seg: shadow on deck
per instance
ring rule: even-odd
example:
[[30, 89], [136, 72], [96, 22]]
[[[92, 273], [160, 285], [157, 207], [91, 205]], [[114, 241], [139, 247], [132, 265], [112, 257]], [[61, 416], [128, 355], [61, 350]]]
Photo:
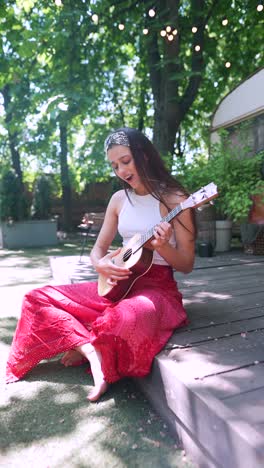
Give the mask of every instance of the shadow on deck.
[[[264, 289], [264, 256], [248, 256], [241, 252], [231, 252], [208, 258], [197, 258], [193, 272], [187, 276], [175, 273], [190, 321], [190, 325], [176, 331], [162, 352], [156, 356], [151, 374], [144, 379], [136, 379], [141, 389], [148, 397], [157, 411], [162, 416], [195, 463], [202, 467], [243, 468], [262, 468], [264, 464]], [[83, 257], [82, 262], [77, 257], [54, 257], [50, 259], [54, 280], [61, 283], [95, 280], [96, 276], [89, 262], [89, 257]]]

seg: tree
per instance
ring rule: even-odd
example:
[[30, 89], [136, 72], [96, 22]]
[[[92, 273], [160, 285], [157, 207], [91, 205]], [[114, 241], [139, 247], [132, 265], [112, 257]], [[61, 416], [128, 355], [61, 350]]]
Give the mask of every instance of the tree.
[[[116, 36], [118, 23], [123, 24], [122, 32], [124, 40], [136, 44], [138, 36], [145, 28], [144, 45], [144, 55], [138, 47], [137, 56], [144, 61], [146, 53], [148, 58], [147, 64], [153, 98], [154, 116], [154, 141], [163, 154], [174, 153], [177, 132], [186, 130], [192, 121], [195, 127], [195, 120], [200, 114], [199, 124], [212, 113], [218, 99], [233, 86], [252, 72], [262, 63], [263, 55], [262, 40], [263, 42], [261, 17], [252, 1], [202, 0], [156, 0], [153, 7], [153, 1], [126, 0], [115, 2], [108, 0], [97, 1], [95, 7], [102, 24], [108, 24], [108, 33], [113, 41]], [[235, 48], [234, 44], [242, 44]]]
[[25, 122], [25, 118], [30, 108], [30, 83], [29, 78], [31, 71], [34, 66], [35, 59], [31, 55], [31, 49], [28, 43], [28, 30], [23, 27], [23, 18], [15, 16], [14, 11], [14, 5], [7, 3], [4, 9], [1, 10], [0, 17], [1, 26], [5, 33], [2, 37], [0, 44], [1, 54], [1, 67], [2, 71], [0, 79], [0, 92], [3, 98], [3, 106], [5, 110], [5, 115], [4, 122], [10, 151], [11, 161], [10, 165], [16, 173], [22, 197], [24, 192], [23, 175], [23, 171], [21, 161], [21, 139]]
[[[156, 0], [154, 7], [151, 0], [92, 0], [62, 0], [7, 0], [0, 18], [2, 55], [0, 61], [3, 72], [0, 77], [0, 87], [6, 112], [4, 124], [6, 131], [1, 142], [0, 157], [6, 167], [7, 141], [10, 149], [10, 164], [23, 182], [29, 171], [41, 172], [52, 171], [59, 185], [64, 204], [65, 224], [67, 228], [71, 223], [71, 193], [73, 188], [80, 190], [88, 181], [108, 178], [110, 172], [104, 157], [103, 142], [108, 131], [122, 125], [137, 127], [152, 136], [150, 129], [154, 129], [153, 140], [172, 166], [177, 154], [182, 155], [186, 148], [196, 149], [208, 136], [210, 117], [219, 99], [260, 65], [263, 57], [261, 16], [252, 1], [202, 0]], [[234, 37], [241, 47], [233, 47]]]

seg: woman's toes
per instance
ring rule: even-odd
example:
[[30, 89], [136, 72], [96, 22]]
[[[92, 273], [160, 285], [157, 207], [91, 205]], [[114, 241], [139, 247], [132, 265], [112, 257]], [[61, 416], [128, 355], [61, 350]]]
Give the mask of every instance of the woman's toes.
[[88, 394], [87, 399], [92, 402], [96, 402], [107, 390], [109, 386], [109, 384], [105, 381], [104, 380], [101, 384], [94, 386], [90, 393]]
[[71, 366], [78, 365], [82, 364], [85, 360], [83, 356], [77, 351], [73, 350], [69, 350], [62, 357], [60, 362], [66, 367]]

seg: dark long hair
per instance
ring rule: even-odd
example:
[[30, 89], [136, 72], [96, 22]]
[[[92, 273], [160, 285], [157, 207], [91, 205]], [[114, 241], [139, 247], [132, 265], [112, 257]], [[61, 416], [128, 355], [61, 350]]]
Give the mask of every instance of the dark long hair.
[[[173, 190], [177, 191], [179, 196], [184, 198], [190, 194], [179, 181], [171, 175], [160, 155], [158, 151], [152, 143], [143, 133], [136, 129], [127, 127], [116, 129], [113, 133], [118, 132], [123, 132], [127, 137], [136, 168], [141, 180], [145, 187], [152, 196], [164, 204], [168, 211], [170, 211], [165, 199], [166, 194]], [[129, 184], [123, 180], [119, 179], [123, 186], [127, 196], [130, 201], [129, 192], [131, 188]], [[195, 214], [193, 209], [192, 212], [192, 218], [194, 229], [194, 237], [196, 237], [197, 230], [196, 229]], [[177, 218], [176, 219], [186, 230], [190, 230]], [[110, 149], [115, 143], [109, 145], [108, 149]]]
[[[115, 132], [123, 132], [127, 137], [136, 168], [140, 178], [145, 187], [151, 194], [168, 208], [164, 196], [168, 192], [173, 189], [179, 192], [179, 196], [185, 197], [189, 195], [189, 194], [179, 181], [170, 174], [156, 148], [146, 136], [138, 130], [132, 128], [124, 127], [116, 130]], [[129, 199], [130, 185], [122, 179], [123, 187]]]

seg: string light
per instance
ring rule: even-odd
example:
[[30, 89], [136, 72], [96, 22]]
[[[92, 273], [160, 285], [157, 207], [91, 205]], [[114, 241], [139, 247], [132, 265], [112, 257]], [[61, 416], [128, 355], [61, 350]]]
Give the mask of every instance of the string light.
[[156, 14], [154, 9], [152, 8], [151, 8], [148, 13], [151, 18], [152, 16], [152, 19], [155, 15]]
[[[175, 28], [174, 30], [169, 24], [166, 28], [160, 31], [160, 36], [164, 38], [166, 37], [169, 42], [173, 41], [174, 37], [178, 34], [178, 30]], [[154, 18], [156, 14], [155, 8], [149, 8], [148, 15], [152, 18]], [[93, 14], [91, 18], [94, 23], [98, 24], [99, 18], [97, 14]], [[262, 12], [264, 8], [263, 3], [259, 3], [256, 8], [258, 12]], [[62, 0], [54, 0], [55, 6], [63, 6]], [[229, 21], [226, 17], [222, 21], [222, 26], [227, 26]], [[194, 48], [197, 53], [201, 50], [201, 47], [198, 43]], [[125, 29], [125, 25], [121, 23], [118, 26], [119, 30], [122, 31]], [[198, 29], [196, 26], [193, 26], [191, 30], [193, 34], [197, 33]], [[142, 31], [145, 36], [149, 33], [149, 28], [144, 28]], [[228, 60], [225, 64], [225, 68], [230, 68], [231, 64]], [[208, 25], [206, 24], [205, 28], [208, 29]], [[222, 37], [222, 34], [219, 36]], [[232, 6], [233, 8], [233, 3]]]
[[97, 14], [93, 14], [92, 17], [91, 16], [93, 22], [97, 24], [99, 19], [99, 18]]
[[59, 7], [63, 5], [61, 0], [55, 0], [55, 5]]
[[171, 26], [167, 26], [165, 30], [161, 30], [160, 33], [161, 37], [166, 38], [167, 38], [168, 41], [173, 41], [175, 37], [178, 33], [178, 30], [176, 28], [174, 29], [173, 30]]

